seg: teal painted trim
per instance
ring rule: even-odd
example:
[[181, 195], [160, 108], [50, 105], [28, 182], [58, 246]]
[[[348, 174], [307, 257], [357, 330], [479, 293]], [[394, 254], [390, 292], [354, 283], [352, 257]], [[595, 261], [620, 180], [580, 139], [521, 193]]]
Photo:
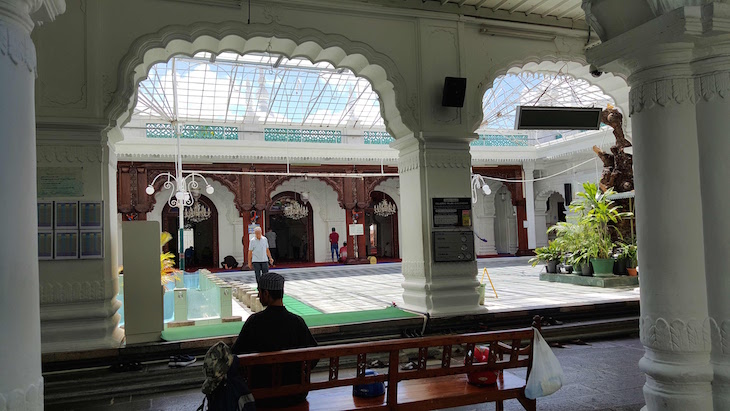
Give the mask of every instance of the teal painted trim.
[[370, 144], [374, 145], [385, 144], [390, 144], [394, 139], [388, 132], [378, 131], [364, 131], [364, 144]]
[[519, 134], [509, 135], [480, 134], [478, 139], [471, 142], [470, 146], [528, 146], [528, 136]]
[[[190, 139], [225, 140], [238, 140], [238, 127], [207, 125], [197, 125], [187, 124], [182, 126], [181, 134], [181, 138]], [[146, 136], [149, 138], [174, 138], [175, 134], [171, 124], [165, 123], [146, 123]]]
[[338, 130], [316, 129], [299, 129], [277, 128], [264, 128], [264, 140], [271, 142], [296, 142], [317, 143], [338, 144], [342, 142], [342, 132]]

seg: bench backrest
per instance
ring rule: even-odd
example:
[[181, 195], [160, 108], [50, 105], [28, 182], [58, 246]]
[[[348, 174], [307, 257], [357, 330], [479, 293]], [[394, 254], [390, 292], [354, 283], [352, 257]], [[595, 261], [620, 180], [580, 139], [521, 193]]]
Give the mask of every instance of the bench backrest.
[[[336, 387], [359, 385], [388, 381], [387, 404], [397, 404], [397, 385], [399, 381], [469, 373], [478, 371], [511, 369], [526, 367], [528, 377], [531, 369], [533, 353], [533, 327], [515, 330], [403, 339], [375, 342], [346, 344], [243, 355], [238, 356], [245, 377], [251, 382], [251, 366], [268, 365], [273, 369], [270, 388], [260, 388], [252, 389], [255, 398], [260, 399], [283, 396]], [[380, 353], [388, 353], [389, 364], [387, 373], [366, 376], [367, 356]], [[286, 363], [300, 363], [300, 385], [281, 385], [281, 366]], [[329, 375], [327, 381], [310, 381], [311, 371], [308, 361], [329, 359]], [[414, 370], [399, 370], [400, 351], [418, 349], [417, 366]], [[340, 361], [341, 357], [356, 357], [356, 371], [354, 376], [340, 376]], [[427, 367], [427, 361], [429, 348], [440, 348], [442, 352], [440, 367]], [[488, 362], [479, 363], [474, 360], [474, 348], [479, 345], [487, 346], [489, 350]], [[464, 363], [452, 364], [452, 351], [454, 346], [465, 346]], [[532, 326], [539, 329], [539, 319]]]

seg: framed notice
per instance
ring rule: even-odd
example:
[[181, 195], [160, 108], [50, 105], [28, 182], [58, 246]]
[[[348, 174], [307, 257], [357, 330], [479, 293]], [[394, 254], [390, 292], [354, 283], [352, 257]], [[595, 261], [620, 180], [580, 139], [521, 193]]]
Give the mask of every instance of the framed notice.
[[80, 232], [80, 242], [79, 257], [82, 259], [96, 259], [103, 258], [103, 230], [85, 230]]
[[79, 255], [79, 233], [76, 229], [72, 231], [56, 231], [55, 234], [54, 255], [55, 259], [78, 259]]
[[360, 235], [364, 235], [364, 225], [362, 224], [350, 224], [349, 227], [349, 235], [354, 236]]
[[54, 235], [53, 231], [38, 231], [38, 256], [39, 260], [50, 260], [54, 258], [53, 251], [53, 247]]
[[52, 201], [38, 201], [37, 207], [38, 211], [38, 230], [53, 230], [53, 225], [54, 205]]
[[79, 204], [78, 201], [59, 201], [55, 203], [55, 229], [60, 230], [65, 230], [78, 229], [78, 208]]
[[103, 226], [103, 202], [99, 201], [92, 202], [88, 201], [81, 201], [79, 204], [79, 229], [101, 229]]
[[471, 198], [466, 197], [464, 198], [432, 198], [433, 208], [433, 228], [458, 227], [471, 227]]
[[51, 197], [81, 197], [84, 195], [83, 190], [83, 167], [37, 167], [37, 191], [38, 197], [44, 198]]

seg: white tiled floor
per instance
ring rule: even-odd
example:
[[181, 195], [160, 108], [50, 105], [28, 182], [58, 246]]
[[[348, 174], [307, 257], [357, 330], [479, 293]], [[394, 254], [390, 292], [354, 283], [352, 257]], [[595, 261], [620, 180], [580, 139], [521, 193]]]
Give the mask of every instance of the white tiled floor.
[[[392, 304], [403, 305], [401, 283], [403, 279], [398, 262], [374, 265], [322, 267], [276, 270], [286, 278], [286, 293], [324, 312], [329, 313], [379, 309]], [[486, 307], [491, 312], [510, 311], [530, 308], [581, 305], [594, 303], [639, 300], [639, 288], [601, 288], [539, 281], [539, 273], [543, 268], [529, 266], [526, 258], [515, 258], [479, 259], [477, 280], [481, 280], [484, 266], [487, 268], [499, 298], [495, 298], [486, 276]], [[224, 278], [235, 278], [248, 283], [254, 282], [252, 274], [237, 272], [218, 275]]]

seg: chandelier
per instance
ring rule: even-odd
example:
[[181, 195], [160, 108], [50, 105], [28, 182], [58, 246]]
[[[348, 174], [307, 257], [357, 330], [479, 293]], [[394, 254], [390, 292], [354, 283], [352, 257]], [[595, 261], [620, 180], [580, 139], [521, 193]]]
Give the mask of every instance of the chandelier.
[[198, 223], [208, 219], [211, 215], [211, 210], [206, 206], [197, 201], [193, 206], [189, 207], [184, 210], [184, 219], [193, 223]]
[[396, 206], [385, 199], [383, 199], [380, 203], [374, 206], [374, 213], [381, 217], [387, 217], [392, 215], [396, 213]]
[[295, 220], [297, 220], [308, 216], [308, 208], [296, 201], [290, 201], [284, 208], [283, 212], [285, 217]]

